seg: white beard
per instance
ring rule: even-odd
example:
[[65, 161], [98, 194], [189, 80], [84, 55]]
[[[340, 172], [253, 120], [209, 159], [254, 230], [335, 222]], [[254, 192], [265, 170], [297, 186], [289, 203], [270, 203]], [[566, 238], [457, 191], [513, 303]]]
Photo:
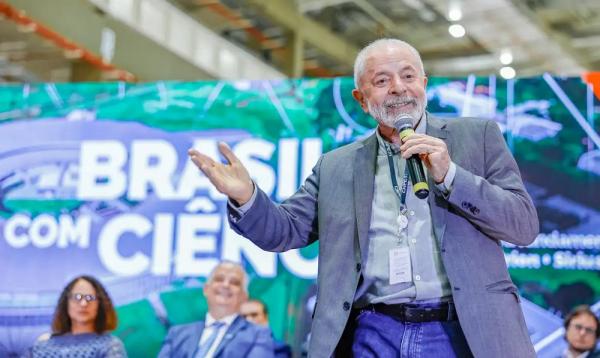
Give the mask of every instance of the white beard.
[[[377, 122], [388, 127], [394, 128], [395, 123], [399, 121], [404, 116], [409, 115], [413, 120], [413, 125], [416, 125], [424, 113], [427, 104], [427, 100], [426, 96], [422, 102], [419, 99], [410, 97], [399, 97], [391, 99], [386, 99], [382, 105], [372, 105], [371, 102], [367, 101], [368, 110], [371, 116], [375, 118]], [[413, 101], [417, 104], [414, 109], [410, 111], [400, 112], [392, 114], [388, 113], [387, 108], [391, 104], [407, 101]]]

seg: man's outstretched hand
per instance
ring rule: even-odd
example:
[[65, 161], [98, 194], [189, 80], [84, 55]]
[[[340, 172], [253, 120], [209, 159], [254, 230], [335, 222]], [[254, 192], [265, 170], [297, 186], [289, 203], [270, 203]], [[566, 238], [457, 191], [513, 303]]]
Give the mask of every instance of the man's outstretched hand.
[[218, 146], [220, 153], [227, 159], [228, 163], [224, 164], [216, 161], [194, 149], [189, 149], [188, 154], [197, 167], [205, 174], [218, 191], [224, 194], [241, 206], [250, 200], [254, 189], [254, 185], [246, 169], [241, 162], [235, 155], [226, 143], [220, 142]]

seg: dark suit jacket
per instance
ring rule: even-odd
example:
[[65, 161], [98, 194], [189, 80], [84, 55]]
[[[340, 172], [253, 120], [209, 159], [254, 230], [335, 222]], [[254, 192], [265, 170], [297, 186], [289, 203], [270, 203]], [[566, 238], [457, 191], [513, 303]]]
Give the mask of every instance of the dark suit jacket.
[[[523, 185], [518, 168], [495, 122], [481, 119], [440, 119], [427, 115], [427, 134], [444, 140], [457, 169], [450, 195], [446, 197], [438, 191], [429, 178], [433, 192], [428, 196], [433, 228], [452, 290], [460, 323], [472, 352], [478, 357], [535, 357], [534, 351], [525, 324], [517, 290], [507, 271], [501, 241], [528, 246], [540, 231], [536, 211]], [[241, 218], [235, 210], [229, 209], [229, 221], [234, 230], [267, 251], [282, 251], [305, 246], [319, 239], [318, 292], [309, 350], [310, 357], [330, 357], [339, 343], [350, 316], [352, 304], [361, 274], [363, 259], [367, 257], [368, 241], [378, 143], [374, 133], [369, 137], [324, 154], [300, 189], [280, 205], [276, 205], [259, 189], [253, 206]]]
[[[241, 317], [237, 317], [227, 331], [215, 352], [214, 358], [226, 358], [249, 357], [259, 358], [266, 357], [274, 357], [274, 349], [271, 331], [266, 327], [259, 326], [249, 322]], [[160, 358], [193, 358], [199, 343], [204, 327], [204, 321], [199, 322], [174, 326], [170, 328], [158, 356]]]
[[285, 342], [274, 339], [274, 350], [275, 358], [291, 358], [292, 354], [291, 347], [287, 344]]

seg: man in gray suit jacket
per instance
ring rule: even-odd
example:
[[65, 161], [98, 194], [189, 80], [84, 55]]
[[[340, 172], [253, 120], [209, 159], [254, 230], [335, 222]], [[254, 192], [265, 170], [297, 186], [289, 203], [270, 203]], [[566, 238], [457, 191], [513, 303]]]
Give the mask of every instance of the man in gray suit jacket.
[[247, 300], [247, 276], [240, 264], [224, 261], [217, 266], [209, 276], [203, 289], [208, 305], [208, 310], [205, 321], [173, 326], [169, 331], [158, 356], [160, 358], [210, 358], [214, 357], [231, 358], [243, 357], [262, 358], [274, 357], [274, 348], [270, 329], [249, 322], [239, 315], [239, 310], [241, 303]]
[[[319, 239], [318, 292], [309, 350], [313, 357], [346, 356], [424, 356], [535, 357], [519, 303], [520, 297], [508, 274], [500, 241], [521, 245], [529, 245], [536, 237], [539, 227], [536, 211], [523, 185], [516, 163], [508, 150], [498, 127], [493, 121], [473, 119], [442, 120], [426, 114], [426, 78], [419, 54], [412, 46], [400, 40], [381, 39], [364, 48], [355, 61], [355, 88], [353, 95], [363, 109], [377, 120], [379, 126], [372, 136], [324, 154], [317, 163], [312, 174], [295, 194], [280, 205], [274, 204], [252, 181], [247, 171], [225, 143], [219, 145], [229, 164], [221, 164], [192, 148], [190, 157], [219, 190], [230, 198], [229, 217], [232, 228], [265, 250], [282, 251], [305, 246]], [[417, 154], [425, 166], [431, 192], [427, 200], [419, 199], [410, 189], [405, 159]], [[406, 115], [411, 118], [415, 133], [401, 141], [395, 127]]]

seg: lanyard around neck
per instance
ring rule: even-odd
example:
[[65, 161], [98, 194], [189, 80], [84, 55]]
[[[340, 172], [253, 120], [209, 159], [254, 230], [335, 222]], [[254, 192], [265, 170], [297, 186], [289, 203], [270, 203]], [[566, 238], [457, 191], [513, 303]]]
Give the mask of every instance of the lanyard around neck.
[[392, 184], [394, 191], [400, 200], [400, 208], [402, 212], [406, 206], [406, 197], [408, 185], [408, 176], [409, 178], [408, 168], [405, 168], [403, 177], [402, 188], [399, 187], [396, 176], [395, 167], [393, 159], [394, 155], [389, 144], [385, 143], [386, 152], [388, 160]]

